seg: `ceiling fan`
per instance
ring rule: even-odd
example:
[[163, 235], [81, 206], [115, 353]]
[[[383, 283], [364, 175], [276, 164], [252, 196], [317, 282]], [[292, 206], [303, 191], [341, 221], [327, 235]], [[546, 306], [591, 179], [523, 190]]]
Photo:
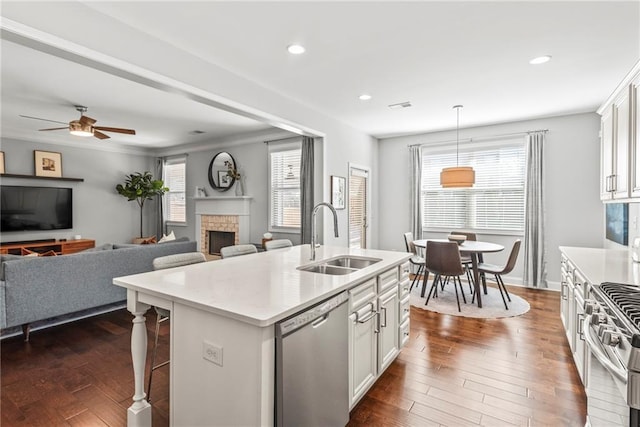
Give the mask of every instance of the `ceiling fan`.
[[[68, 129], [72, 135], [83, 136], [93, 136], [100, 139], [106, 139], [111, 138], [100, 131], [128, 134], [133, 135], [137, 134], [134, 129], [129, 129], [100, 126], [94, 126], [97, 120], [84, 115], [88, 108], [84, 106], [76, 105], [75, 109], [82, 114], [79, 119], [70, 121], [67, 126], [55, 128], [39, 129], [39, 131], [47, 131]], [[58, 121], [23, 115], [19, 115], [21, 117], [64, 124], [67, 123]]]

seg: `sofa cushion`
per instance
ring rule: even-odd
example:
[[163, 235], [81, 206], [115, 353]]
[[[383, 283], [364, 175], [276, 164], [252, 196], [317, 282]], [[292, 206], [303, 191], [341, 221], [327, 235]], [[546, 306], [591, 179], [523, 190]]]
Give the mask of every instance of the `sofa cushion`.
[[4, 255], [0, 255], [0, 280], [3, 281], [5, 280], [4, 269], [4, 263], [7, 261], [23, 259], [24, 257], [19, 255], [7, 254], [2, 254]]

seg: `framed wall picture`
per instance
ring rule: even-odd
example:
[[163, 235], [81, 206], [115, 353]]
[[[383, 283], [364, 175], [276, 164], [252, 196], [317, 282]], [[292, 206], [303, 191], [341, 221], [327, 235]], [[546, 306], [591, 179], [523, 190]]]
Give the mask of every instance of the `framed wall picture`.
[[346, 178], [338, 176], [331, 176], [331, 203], [335, 209], [345, 209], [346, 189]]
[[35, 176], [54, 177], [62, 177], [62, 166], [61, 153], [34, 150], [34, 164]]
[[6, 173], [5, 170], [5, 159], [4, 152], [2, 151], [0, 151], [0, 174], [2, 174]]
[[221, 170], [223, 171], [218, 171], [218, 177], [219, 187], [226, 188], [230, 186], [231, 182], [231, 178], [228, 174], [226, 170]]

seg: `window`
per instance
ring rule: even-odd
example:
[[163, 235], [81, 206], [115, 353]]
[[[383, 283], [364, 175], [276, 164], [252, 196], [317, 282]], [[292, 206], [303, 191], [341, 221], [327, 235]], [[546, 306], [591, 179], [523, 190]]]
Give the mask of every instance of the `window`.
[[445, 189], [440, 186], [440, 173], [443, 167], [456, 166], [456, 146], [436, 146], [423, 148], [422, 165], [423, 170], [421, 188], [423, 212], [422, 224], [424, 229], [443, 229], [450, 230], [458, 228], [510, 232], [524, 232], [525, 143], [522, 138], [482, 143], [476, 142], [460, 146], [459, 155], [459, 166], [473, 166], [475, 171], [476, 181], [473, 187], [460, 189]]
[[299, 231], [301, 224], [300, 204], [301, 200], [300, 181], [301, 151], [301, 141], [296, 143], [280, 144], [270, 143], [269, 148], [270, 192], [270, 229], [284, 231]]
[[163, 179], [165, 186], [170, 189], [164, 196], [164, 206], [165, 220], [168, 222], [186, 223], [186, 199], [185, 195], [186, 185], [186, 157], [182, 156], [166, 159], [163, 168]]

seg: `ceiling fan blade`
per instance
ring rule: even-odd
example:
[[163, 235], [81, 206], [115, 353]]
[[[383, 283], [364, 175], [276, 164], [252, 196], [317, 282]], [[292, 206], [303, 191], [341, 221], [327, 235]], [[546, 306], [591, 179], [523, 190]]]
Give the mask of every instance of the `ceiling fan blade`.
[[94, 129], [93, 135], [97, 138], [100, 139], [107, 139], [111, 138], [107, 135], [98, 131]]
[[100, 130], [104, 131], [120, 133], [127, 134], [135, 135], [136, 134], [135, 130], [129, 129], [117, 128], [111, 127], [97, 126], [92, 127], [96, 130]]
[[69, 127], [67, 126], [65, 127], [53, 128], [39, 129], [39, 131], [49, 131], [56, 130], [69, 129]]
[[84, 115], [81, 115], [79, 121], [83, 126], [86, 125], [92, 125], [98, 121], [94, 119]]
[[67, 122], [64, 122], [52, 120], [41, 118], [29, 116], [23, 115], [18, 115], [21, 117], [26, 118], [39, 120], [51, 122], [63, 124], [67, 124]]

